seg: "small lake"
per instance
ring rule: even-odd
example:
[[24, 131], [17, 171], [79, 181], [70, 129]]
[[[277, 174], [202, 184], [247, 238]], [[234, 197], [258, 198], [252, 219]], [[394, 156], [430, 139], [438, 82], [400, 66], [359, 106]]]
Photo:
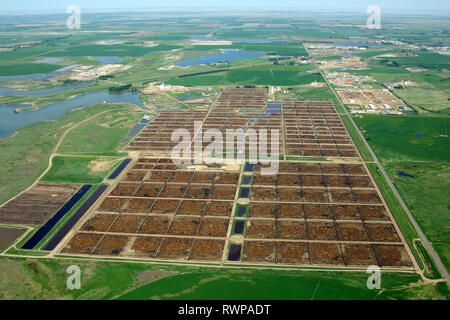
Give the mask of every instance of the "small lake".
[[95, 81], [91, 81], [87, 82], [84, 82], [76, 83], [72, 85], [43, 89], [29, 91], [25, 90], [20, 90], [12, 88], [2, 87], [0, 84], [0, 96], [36, 96], [45, 95], [53, 93], [61, 92], [81, 87], [84, 87], [92, 84]]
[[109, 56], [97, 56], [92, 58], [96, 60], [97, 61], [103, 63], [101, 64], [106, 64], [117, 63], [123, 61], [123, 59], [121, 58]]
[[143, 105], [140, 99], [140, 94], [128, 92], [120, 93], [98, 92], [92, 92], [94, 93], [83, 94], [71, 99], [46, 105], [39, 108], [38, 110], [15, 113], [13, 109], [24, 107], [29, 107], [29, 105], [0, 106], [0, 138], [9, 137], [16, 130], [35, 123], [48, 120], [55, 120], [65, 115], [70, 109], [75, 109], [94, 104], [102, 103], [104, 101], [107, 103], [126, 103], [135, 104], [141, 106]]
[[191, 59], [178, 61], [176, 64], [177, 66], [186, 67], [203, 64], [220, 63], [253, 58], [262, 57], [267, 54], [260, 52], [255, 52], [225, 49], [222, 54], [204, 55], [197, 59]]

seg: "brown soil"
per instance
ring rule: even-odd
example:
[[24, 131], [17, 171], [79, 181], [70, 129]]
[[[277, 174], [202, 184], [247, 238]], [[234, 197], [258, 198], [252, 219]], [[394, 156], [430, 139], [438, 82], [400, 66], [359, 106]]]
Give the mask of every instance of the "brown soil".
[[297, 202], [302, 201], [302, 191], [300, 188], [296, 189], [284, 188], [277, 188], [277, 199], [280, 201], [293, 202]]
[[198, 234], [201, 236], [218, 237], [226, 237], [228, 229], [229, 221], [229, 219], [210, 219], [204, 218], [201, 222], [199, 232]]
[[77, 233], [72, 238], [63, 250], [62, 253], [72, 253], [89, 254], [94, 248], [100, 239], [101, 239], [102, 235], [97, 234], [93, 234]]
[[107, 230], [111, 225], [114, 220], [117, 216], [118, 215], [101, 214], [97, 214], [97, 215], [91, 218], [85, 223], [81, 229], [81, 230], [86, 231], [96, 231], [103, 232]]
[[208, 199], [210, 195], [211, 191], [211, 185], [205, 185], [201, 186], [195, 185], [190, 185], [185, 195], [186, 198], [203, 199]]
[[344, 257], [344, 262], [345, 260], [346, 265], [360, 266], [362, 265], [366, 266], [371, 265], [377, 265], [377, 260], [376, 262], [375, 256], [372, 249], [370, 245], [354, 244], [343, 244], [341, 246]]
[[381, 266], [412, 266], [412, 263], [407, 253], [405, 248], [403, 246], [389, 245], [374, 245], [374, 250], [379, 262], [380, 262]]
[[361, 218], [358, 211], [358, 207], [357, 206], [343, 205], [339, 205], [335, 206], [331, 206], [334, 213], [336, 221], [337, 220], [360, 220]]
[[275, 204], [263, 203], [251, 203], [249, 209], [249, 217], [266, 217], [275, 218], [277, 210], [277, 206]]
[[295, 218], [302, 219], [305, 217], [304, 213], [304, 209], [302, 204], [279, 204], [278, 207], [278, 217], [281, 218]]
[[159, 197], [170, 198], [182, 198], [186, 190], [187, 186], [187, 183], [186, 185], [182, 185], [176, 184], [175, 185], [167, 184], [164, 188], [162, 192], [160, 193]]
[[344, 176], [324, 176], [326, 184], [329, 187], [349, 187], [351, 183], [351, 181]]
[[205, 240], [195, 239], [193, 245], [191, 254], [189, 259], [200, 260], [216, 261], [221, 258], [225, 242], [220, 240]]
[[159, 253], [157, 254], [157, 258], [183, 259], [186, 259], [190, 251], [192, 244], [193, 240], [191, 239], [169, 238], [165, 237], [163, 241]]
[[352, 183], [352, 187], [369, 188], [369, 187], [372, 188], [373, 186], [373, 185], [369, 177], [363, 176], [353, 176], [349, 177]]
[[334, 225], [334, 223], [324, 222], [311, 222], [307, 223], [307, 229], [308, 239], [311, 240], [337, 240], [336, 231]]
[[169, 171], [152, 171], [149, 181], [154, 182], [166, 182], [166, 181], [169, 177], [171, 174], [171, 172]]
[[264, 238], [262, 239], [269, 238], [275, 238], [276, 236], [276, 231], [275, 222], [273, 221], [250, 220], [249, 220], [247, 220], [247, 224], [246, 237], [249, 238], [260, 238], [258, 239]]
[[292, 186], [301, 184], [299, 175], [284, 174], [280, 174], [278, 175], [277, 176], [277, 182], [276, 180], [277, 185]]
[[106, 198], [103, 202], [98, 209], [98, 211], [109, 212], [120, 212], [121, 208], [128, 202], [128, 199], [120, 198]]
[[170, 177], [169, 182], [182, 182], [186, 183], [190, 182], [191, 179], [193, 174], [192, 172], [173, 172], [172, 176]]
[[245, 241], [242, 259], [243, 261], [254, 262], [274, 262], [275, 258], [275, 244], [276, 243], [272, 242]]
[[148, 257], [155, 257], [158, 249], [161, 243], [163, 238], [157, 237], [137, 237], [131, 249], [135, 251], [139, 256]]
[[318, 186], [322, 184], [323, 185], [324, 185], [324, 181], [322, 176], [320, 175], [302, 175], [301, 177], [301, 181], [302, 185], [307, 186]]
[[235, 197], [236, 187], [234, 186], [230, 187], [226, 186], [215, 186], [211, 194], [211, 199], [220, 199], [233, 200]]
[[389, 220], [389, 218], [384, 207], [380, 206], [360, 206], [359, 208], [359, 212], [360, 212], [363, 219], [366, 220]]
[[118, 218], [111, 227], [109, 231], [109, 232], [130, 233], [135, 233], [140, 223], [144, 218], [143, 216], [131, 215], [120, 215]]
[[305, 212], [307, 219], [332, 219], [333, 217], [332, 213], [329, 206], [327, 205], [307, 205], [307, 203], [304, 207]]
[[164, 185], [162, 184], [142, 184], [141, 186], [136, 193], [135, 196], [140, 197], [157, 197]]
[[312, 264], [322, 264], [343, 265], [343, 259], [340, 250], [339, 246], [336, 244], [311, 243], [310, 243], [309, 245], [310, 259]]
[[305, 224], [304, 222], [303, 222], [281, 221], [277, 223], [277, 229], [278, 233], [277, 238], [284, 239], [306, 239], [306, 235]]
[[205, 216], [230, 216], [231, 214], [232, 209], [233, 205], [233, 202], [215, 201], [206, 204], [205, 212]]
[[192, 183], [212, 183], [216, 178], [216, 174], [214, 173], [200, 172], [196, 172], [192, 180]]
[[331, 202], [336, 203], [350, 203], [354, 202], [352, 192], [343, 190], [330, 190], [329, 192], [331, 200]]
[[335, 173], [340, 174], [344, 173], [342, 165], [336, 164], [323, 164], [321, 165], [322, 169], [322, 173], [329, 174]]
[[366, 224], [366, 228], [371, 240], [374, 241], [399, 242], [400, 242], [400, 239], [393, 225], [391, 224], [375, 224], [369, 223], [371, 224]]
[[287, 264], [309, 264], [309, 258], [308, 247], [306, 243], [299, 243], [281, 242], [277, 244], [277, 262]]
[[276, 177], [272, 175], [260, 175], [258, 174], [254, 176], [253, 185], [267, 185], [274, 186], [276, 183]]
[[188, 235], [192, 236], [196, 235], [200, 223], [200, 219], [182, 218], [174, 218], [167, 233], [169, 234], [176, 235]]
[[320, 166], [319, 164], [315, 164], [301, 163], [303, 164], [298, 164], [301, 173], [320, 173]]
[[237, 173], [221, 173], [216, 180], [216, 184], [232, 184], [234, 185], [238, 183], [239, 178], [239, 174]]
[[257, 200], [276, 200], [276, 195], [275, 188], [267, 188], [257, 187], [253, 187], [252, 190], [252, 199]]
[[129, 239], [129, 237], [127, 236], [109, 235], [105, 235], [103, 239], [100, 242], [92, 254], [105, 255], [119, 255], [122, 251]]
[[154, 200], [146, 199], [138, 199], [134, 198], [132, 199], [131, 199], [128, 206], [125, 211], [125, 212], [130, 213], [144, 213], [148, 212], [148, 211], [154, 202]]
[[338, 236], [339, 240], [352, 241], [368, 241], [369, 239], [365, 231], [364, 225], [363, 224], [351, 223], [339, 223], [337, 224], [337, 228]]
[[152, 214], [175, 214], [176, 211], [180, 202], [179, 200], [156, 200], [150, 212]]
[[140, 181], [144, 180], [144, 178], [147, 172], [145, 171], [129, 171], [126, 176], [123, 180], [126, 181]]
[[328, 199], [327, 192], [323, 190], [321, 190], [315, 189], [317, 190], [311, 189], [304, 189], [303, 192], [303, 198], [305, 202], [328, 202]]
[[367, 203], [371, 204], [376, 203], [381, 203], [381, 200], [378, 195], [375, 191], [367, 191], [357, 190], [353, 190], [354, 197], [358, 204], [359, 203]]
[[366, 174], [366, 170], [365, 170], [364, 166], [361, 165], [345, 164], [344, 167], [345, 172], [348, 174]]
[[205, 201], [185, 200], [183, 201], [182, 201], [179, 209], [177, 213], [177, 214], [190, 215], [202, 215], [206, 203]]
[[138, 188], [139, 184], [119, 183], [116, 188], [112, 191], [110, 195], [117, 196], [132, 196], [136, 190]]
[[138, 231], [138, 233], [147, 234], [165, 234], [167, 229], [168, 228], [170, 223], [170, 219], [169, 218], [159, 217], [147, 217], [143, 223]]

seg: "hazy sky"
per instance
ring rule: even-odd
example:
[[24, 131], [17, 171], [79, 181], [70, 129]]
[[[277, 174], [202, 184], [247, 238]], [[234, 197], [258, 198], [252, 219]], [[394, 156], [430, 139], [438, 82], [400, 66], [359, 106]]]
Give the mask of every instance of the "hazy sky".
[[56, 10], [65, 11], [68, 5], [78, 5], [83, 10], [100, 9], [105, 10], [143, 8], [174, 8], [179, 7], [202, 8], [224, 8], [228, 7], [241, 8], [258, 8], [262, 9], [267, 8], [330, 9], [342, 8], [343, 9], [364, 9], [373, 4], [380, 6], [382, 10], [399, 10], [412, 11], [429, 10], [441, 12], [444, 11], [450, 11], [450, 1], [446, 0], [373, 0], [366, 1], [364, 0], [359, 1], [343, 0], [269, 0], [222, 0], [18, 0], [14, 1], [0, 0], [0, 12], [23, 11]]

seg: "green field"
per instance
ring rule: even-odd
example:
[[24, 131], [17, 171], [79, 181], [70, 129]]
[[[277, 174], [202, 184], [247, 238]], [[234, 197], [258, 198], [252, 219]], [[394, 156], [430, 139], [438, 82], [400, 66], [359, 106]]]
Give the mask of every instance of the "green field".
[[[412, 274], [382, 274], [382, 290], [368, 290], [366, 284], [368, 274], [361, 272], [342, 272], [270, 270], [222, 269], [181, 266], [154, 266], [146, 264], [129, 263], [97, 262], [93, 260], [64, 260], [4, 258], [0, 260], [0, 266], [3, 271], [0, 275], [0, 299], [7, 299], [138, 299], [142, 300], [157, 299], [302, 299], [309, 300], [336, 299], [340, 300], [347, 299], [444, 299], [449, 297], [448, 287], [444, 284], [417, 284], [419, 276]], [[67, 290], [66, 285], [67, 274], [66, 270], [69, 265], [78, 265], [81, 270], [81, 290]]]
[[[390, 176], [405, 202], [424, 232], [432, 243], [446, 266], [450, 270], [450, 248], [449, 227], [450, 216], [448, 204], [450, 193], [448, 188], [450, 161], [450, 145], [446, 133], [449, 117], [396, 117], [366, 116], [362, 118], [356, 117], [355, 121], [364, 132], [365, 136]], [[419, 133], [424, 133], [421, 137], [415, 138]], [[400, 175], [401, 172], [410, 176]]]
[[35, 74], [46, 73], [54, 71], [61, 68], [62, 66], [50, 64], [38, 63], [22, 63], [20, 64], [12, 64], [0, 65], [0, 76], [11, 76], [24, 75]]
[[53, 158], [52, 166], [50, 170], [41, 180], [42, 181], [68, 183], [101, 183], [109, 174], [112, 170], [120, 161], [120, 159], [95, 157], [73, 157], [59, 156]]

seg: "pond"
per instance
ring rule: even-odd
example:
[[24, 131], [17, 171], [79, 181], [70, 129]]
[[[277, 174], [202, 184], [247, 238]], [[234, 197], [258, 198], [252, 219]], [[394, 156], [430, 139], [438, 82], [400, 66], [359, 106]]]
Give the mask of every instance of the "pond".
[[123, 61], [123, 59], [122, 58], [107, 56], [98, 56], [96, 57], [92, 57], [97, 61], [103, 63], [101, 64], [106, 64], [117, 63]]
[[104, 102], [109, 103], [128, 103], [141, 106], [143, 105], [140, 99], [140, 94], [128, 92], [120, 93], [119, 94], [106, 92], [92, 92], [94, 93], [83, 94], [71, 99], [46, 105], [41, 107], [37, 110], [33, 111], [28, 111], [16, 113], [14, 111], [16, 108], [29, 107], [29, 105], [0, 106], [0, 138], [8, 137], [13, 134], [15, 130], [39, 122], [49, 120], [55, 120], [65, 115], [69, 110], [79, 108], [90, 105]]
[[94, 83], [94, 81], [89, 81], [87, 82], [81, 82], [66, 86], [63, 86], [45, 89], [26, 91], [28, 90], [20, 90], [12, 88], [4, 87], [0, 83], [0, 96], [36, 96], [45, 95], [53, 93], [62, 92], [73, 89], [83, 87], [90, 85]]
[[262, 57], [266, 55], [265, 53], [236, 50], [226, 49], [220, 54], [204, 55], [197, 59], [191, 59], [178, 61], [176, 64], [177, 66], [186, 67], [203, 64], [220, 63], [253, 58]]

